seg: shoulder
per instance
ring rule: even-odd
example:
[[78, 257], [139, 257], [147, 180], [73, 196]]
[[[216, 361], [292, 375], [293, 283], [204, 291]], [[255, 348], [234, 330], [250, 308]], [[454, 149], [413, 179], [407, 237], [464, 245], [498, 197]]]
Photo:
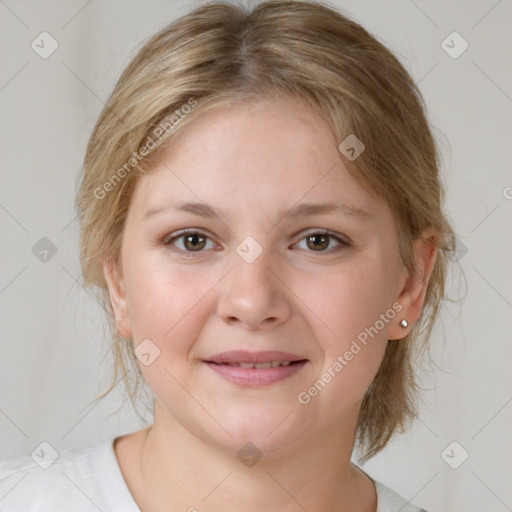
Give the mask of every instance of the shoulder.
[[30, 455], [6, 461], [0, 462], [0, 496], [2, 496], [2, 505], [8, 510], [29, 510], [36, 512], [50, 510], [57, 512], [72, 509], [76, 512], [85, 512], [101, 510], [115, 510], [106, 507], [105, 490], [107, 485], [116, 496], [117, 490], [122, 498], [126, 500], [126, 489], [113, 449], [113, 438], [85, 448], [63, 450], [59, 453], [48, 444], [44, 443]]
[[20, 481], [27, 479], [31, 480], [32, 476], [37, 477], [36, 481], [41, 484], [46, 483], [55, 483], [71, 469], [73, 474], [83, 474], [86, 472], [91, 453], [97, 453], [106, 442], [99, 443], [93, 447], [77, 449], [67, 449], [58, 453], [50, 444], [45, 442], [40, 445], [31, 455], [27, 455], [19, 458], [0, 462], [0, 487], [3, 491], [8, 482], [13, 482], [17, 477]]
[[373, 480], [377, 491], [377, 512], [394, 512], [398, 510], [402, 512], [427, 512], [427, 511], [412, 504], [400, 495], [380, 482]]

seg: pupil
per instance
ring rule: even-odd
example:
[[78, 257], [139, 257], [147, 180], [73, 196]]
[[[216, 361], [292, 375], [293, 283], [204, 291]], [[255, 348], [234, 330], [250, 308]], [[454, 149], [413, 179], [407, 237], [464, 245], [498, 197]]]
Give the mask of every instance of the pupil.
[[312, 235], [308, 237], [308, 241], [312, 241], [316, 239], [320, 238], [324, 241], [319, 244], [318, 244], [314, 242], [312, 247], [315, 248], [323, 248], [321, 249], [328, 247], [328, 235], [318, 234], [316, 235]]
[[[202, 248], [201, 243], [200, 243], [198, 248], [197, 241], [197, 239], [203, 238], [204, 241], [204, 239], [201, 235], [193, 234], [192, 235], [188, 235], [185, 240], [185, 244], [188, 249], [197, 250]], [[192, 243], [192, 246], [190, 246], [190, 243]], [[191, 241], [194, 240], [194, 242]]]

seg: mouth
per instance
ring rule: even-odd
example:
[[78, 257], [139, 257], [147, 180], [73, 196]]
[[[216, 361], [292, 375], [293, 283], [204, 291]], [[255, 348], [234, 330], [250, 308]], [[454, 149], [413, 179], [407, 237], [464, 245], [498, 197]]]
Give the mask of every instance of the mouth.
[[287, 366], [307, 361], [305, 360], [298, 360], [296, 361], [271, 361], [259, 363], [245, 362], [234, 363], [230, 363], [224, 362], [218, 363], [207, 361], [206, 362], [214, 364], [229, 366], [233, 367], [248, 368], [262, 369], [267, 370], [267, 369]]
[[292, 363], [305, 360], [306, 359], [295, 354], [278, 351], [264, 351], [254, 352], [242, 350], [238, 350], [236, 351], [222, 352], [207, 359], [205, 362], [210, 362], [218, 364], [270, 364], [272, 366], [276, 367], [280, 365], [286, 366]]
[[236, 351], [219, 354], [203, 361], [209, 367], [215, 372], [227, 380], [238, 385], [245, 387], [252, 387], [267, 386], [279, 382], [296, 374], [307, 364], [308, 360], [292, 354], [281, 352], [256, 352]]

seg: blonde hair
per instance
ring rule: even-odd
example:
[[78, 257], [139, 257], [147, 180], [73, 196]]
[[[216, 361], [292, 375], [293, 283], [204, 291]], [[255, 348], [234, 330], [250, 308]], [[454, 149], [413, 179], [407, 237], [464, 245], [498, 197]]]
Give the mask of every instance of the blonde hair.
[[115, 369], [111, 384], [97, 399], [111, 391], [121, 375], [136, 411], [142, 378], [133, 351], [133, 341], [121, 337], [117, 330], [102, 267], [103, 261], [109, 261], [118, 269], [125, 218], [137, 178], [150, 169], [158, 149], [191, 120], [206, 111], [264, 96], [271, 96], [278, 99], [297, 98], [305, 101], [328, 121], [339, 143], [353, 133], [365, 144], [365, 151], [347, 169], [361, 185], [385, 199], [391, 208], [397, 226], [400, 257], [408, 271], [415, 271], [412, 243], [427, 228], [434, 228], [440, 236], [432, 241], [438, 249], [421, 316], [408, 335], [402, 340], [389, 340], [382, 363], [363, 400], [357, 426], [356, 445], [365, 461], [383, 449], [395, 432], [403, 429], [417, 414], [416, 396], [419, 388], [414, 367], [416, 358], [424, 352], [445, 294], [445, 283], [450, 255], [455, 249], [455, 235], [443, 212], [444, 193], [439, 174], [440, 157], [425, 112], [423, 98], [411, 77], [393, 54], [358, 24], [321, 1], [274, 0], [262, 2], [250, 9], [240, 4], [218, 1], [204, 4], [168, 25], [148, 40], [123, 71], [94, 128], [87, 146], [76, 204], [80, 222], [80, 255], [84, 285], [95, 287], [109, 320]]

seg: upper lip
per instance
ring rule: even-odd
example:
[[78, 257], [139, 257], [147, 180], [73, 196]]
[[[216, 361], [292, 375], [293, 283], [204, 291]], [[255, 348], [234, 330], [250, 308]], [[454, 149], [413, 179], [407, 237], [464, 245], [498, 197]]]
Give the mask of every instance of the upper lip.
[[306, 359], [297, 355], [278, 351], [268, 351], [254, 352], [238, 350], [239, 351], [222, 352], [204, 360], [207, 362], [220, 363], [262, 363], [274, 361], [300, 361]]

